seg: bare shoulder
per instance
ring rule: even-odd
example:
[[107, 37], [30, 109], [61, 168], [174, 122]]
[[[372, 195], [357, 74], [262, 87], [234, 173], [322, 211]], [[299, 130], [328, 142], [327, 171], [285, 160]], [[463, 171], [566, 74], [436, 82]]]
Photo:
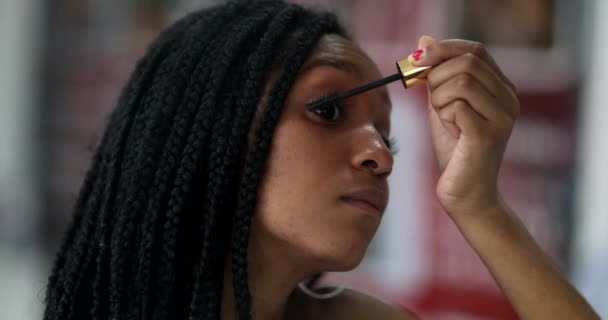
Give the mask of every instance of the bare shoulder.
[[353, 289], [347, 288], [339, 295], [333, 299], [327, 300], [327, 304], [324, 310], [326, 314], [322, 317], [328, 319], [350, 319], [359, 320], [374, 319], [397, 320], [413, 320], [414, 318], [397, 305], [385, 301], [379, 297]]

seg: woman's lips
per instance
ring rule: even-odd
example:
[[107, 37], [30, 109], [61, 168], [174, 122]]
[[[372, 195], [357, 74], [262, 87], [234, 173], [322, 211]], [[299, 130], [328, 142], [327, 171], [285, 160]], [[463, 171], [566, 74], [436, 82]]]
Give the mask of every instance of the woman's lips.
[[382, 214], [379, 209], [367, 202], [358, 200], [348, 199], [345, 198], [344, 201], [351, 205], [355, 206], [364, 210], [374, 215], [381, 216]]
[[387, 192], [375, 187], [365, 188], [342, 195], [340, 199], [352, 205], [360, 208], [377, 215], [382, 216], [388, 200]]

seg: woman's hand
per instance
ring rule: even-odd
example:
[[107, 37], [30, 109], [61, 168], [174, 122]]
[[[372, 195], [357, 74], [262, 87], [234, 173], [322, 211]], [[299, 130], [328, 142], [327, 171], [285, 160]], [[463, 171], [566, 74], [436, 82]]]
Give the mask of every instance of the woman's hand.
[[519, 114], [519, 105], [513, 85], [506, 78], [484, 48], [478, 43], [461, 40], [436, 41], [429, 37], [422, 37], [419, 42], [420, 50], [410, 56], [410, 61], [417, 66], [434, 66], [428, 73], [427, 82], [429, 97], [428, 109], [433, 143], [441, 174], [437, 187], [437, 195], [443, 207], [452, 218], [465, 238], [482, 260], [521, 319], [600, 319], [593, 309], [544, 254], [518, 219], [501, 200], [497, 187], [498, 174], [507, 142], [515, 120]]
[[419, 41], [419, 50], [409, 57], [410, 62], [417, 66], [435, 66], [428, 72], [427, 83], [429, 94], [428, 110], [433, 144], [441, 174], [436, 190], [441, 205], [451, 216], [467, 214], [481, 214], [501, 204], [497, 186], [497, 178], [507, 142], [520, 108], [513, 85], [504, 75], [483, 46], [479, 43], [462, 40], [450, 40], [438, 41], [424, 35]]

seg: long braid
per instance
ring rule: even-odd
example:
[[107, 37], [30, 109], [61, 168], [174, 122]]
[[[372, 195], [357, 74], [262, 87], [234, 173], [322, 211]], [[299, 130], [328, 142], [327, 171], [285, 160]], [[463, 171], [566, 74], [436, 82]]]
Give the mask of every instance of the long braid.
[[[206, 191], [206, 207], [209, 211], [207, 216], [207, 220], [204, 224], [205, 230], [203, 234], [201, 263], [207, 261], [207, 257], [219, 257], [208, 261], [214, 265], [200, 265], [197, 270], [206, 270], [207, 274], [203, 281], [197, 280], [195, 284], [202, 284], [194, 290], [198, 293], [199, 287], [211, 287], [214, 283], [220, 286], [222, 277], [217, 271], [223, 271], [223, 264], [224, 260], [221, 255], [216, 255], [217, 249], [216, 243], [223, 243], [217, 240], [218, 233], [225, 236], [230, 233], [230, 228], [222, 227], [222, 223], [216, 225], [216, 216], [226, 219], [226, 215], [222, 213], [231, 209], [225, 206], [231, 204], [231, 200], [218, 195], [237, 192], [234, 189], [240, 175], [238, 171], [239, 164], [233, 159], [241, 159], [246, 141], [241, 138], [247, 133], [255, 109], [251, 107], [257, 105], [257, 100], [253, 99], [252, 103], [238, 110], [236, 115], [232, 117], [233, 109], [229, 107], [233, 104], [232, 98], [224, 100], [222, 108], [225, 115], [217, 122], [213, 132], [214, 139], [217, 143], [212, 143], [213, 152], [209, 156], [211, 170]], [[206, 290], [207, 298], [207, 304], [201, 312], [208, 314], [214, 314], [220, 311], [214, 309], [219, 306], [218, 302], [221, 297], [221, 286], [218, 290]], [[233, 82], [234, 90], [228, 92], [235, 92], [240, 88], [245, 92], [254, 92], [250, 95], [259, 96], [260, 85], [250, 88], [251, 84], [243, 81]], [[249, 62], [245, 65], [260, 74], [259, 64], [254, 60], [254, 65], [250, 66]], [[235, 133], [230, 131], [237, 131], [238, 136], [238, 144], [233, 140]], [[198, 307], [197, 301], [193, 301], [193, 310]], [[262, 39], [263, 45], [268, 46], [267, 39]], [[273, 30], [276, 25], [270, 25], [267, 30]], [[280, 14], [277, 21], [284, 19]], [[240, 71], [232, 74], [240, 74], [245, 73]], [[238, 113], [247, 112], [245, 116]], [[225, 227], [227, 220], [223, 219]], [[276, 40], [276, 36], [269, 40]], [[194, 295], [200, 299], [202, 296]], [[237, 130], [243, 130], [242, 134]], [[220, 247], [219, 253], [223, 252]], [[198, 274], [197, 278], [202, 275]]]
[[[227, 146], [223, 148], [224, 152], [219, 163], [224, 164], [217, 168], [215, 172], [238, 172], [239, 164], [229, 159], [242, 159], [246, 148], [245, 141], [241, 138], [248, 132], [255, 109], [251, 107], [257, 105], [260, 98], [259, 93], [262, 89], [265, 71], [270, 65], [273, 46], [283, 41], [291, 30], [291, 26], [295, 24], [294, 16], [301, 11], [299, 7], [289, 7], [282, 10], [268, 28], [255, 52], [249, 58], [246, 65], [245, 79], [241, 81], [244, 93], [249, 93], [242, 96], [237, 103], [236, 117], [231, 118], [231, 132], [227, 140]], [[225, 254], [228, 247], [219, 247], [218, 259], [212, 261], [216, 264], [205, 269], [208, 273], [205, 281], [195, 280], [198, 285], [195, 289], [195, 297], [203, 298], [202, 288], [214, 286], [216, 290], [206, 290], [208, 306], [202, 313], [217, 314], [222, 291], [222, 271], [224, 270]], [[218, 249], [215, 243], [227, 243], [230, 232], [229, 222], [223, 214], [221, 223], [217, 226], [213, 223], [206, 223], [204, 227], [212, 232], [216, 230], [215, 234], [222, 233], [222, 241], [212, 240], [216, 237], [206, 232], [203, 241], [203, 262], [206, 255], [214, 256]], [[218, 174], [219, 178], [225, 180], [224, 184], [218, 181], [218, 186], [233, 186], [239, 177], [234, 175], [230, 177], [224, 174]], [[194, 300], [191, 309], [192, 314], [198, 314], [196, 300]], [[218, 205], [217, 208], [223, 208], [231, 213], [235, 208]], [[221, 192], [234, 192], [234, 190], [226, 190]], [[284, 29], [287, 33], [276, 32]], [[209, 215], [211, 220], [215, 215]], [[203, 270], [200, 265], [198, 270]], [[233, 205], [233, 201], [227, 205]]]
[[[83, 242], [80, 238], [80, 234], [85, 233], [90, 230], [91, 224], [87, 222], [90, 218], [83, 214], [76, 214], [73, 221], [69, 227], [61, 251], [62, 254], [57, 256], [55, 264], [49, 280], [49, 284], [47, 291], [46, 302], [49, 306], [44, 314], [44, 318], [48, 319], [54, 314], [63, 313], [67, 306], [68, 296], [73, 286], [72, 279], [74, 275], [70, 270], [70, 265], [79, 265], [71, 255], [74, 253], [79, 254], [82, 252], [73, 250], [71, 244], [75, 243], [79, 244]], [[98, 153], [93, 160], [92, 166], [83, 185], [79, 198], [82, 199], [96, 193], [100, 186], [97, 182], [98, 178], [102, 173], [102, 156]], [[88, 203], [81, 201], [76, 207], [82, 212], [86, 212]]]
[[309, 49], [295, 51], [286, 59], [282, 73], [270, 94], [267, 106], [260, 125], [255, 135], [254, 148], [247, 159], [240, 199], [241, 203], [235, 215], [235, 230], [233, 238], [232, 259], [232, 268], [237, 310], [240, 320], [250, 319], [251, 300], [248, 287], [247, 258], [247, 247], [249, 236], [249, 229], [253, 212], [257, 201], [257, 189], [265, 170], [266, 159], [270, 150], [271, 138], [281, 113], [284, 102], [290, 87], [296, 77], [297, 71], [308, 57], [310, 50], [322, 34], [332, 32], [341, 32], [333, 16], [326, 15], [314, 19], [310, 19], [303, 29], [302, 34], [296, 41], [296, 47]]
[[[246, 146], [242, 137], [248, 132], [255, 108], [250, 107], [257, 105], [260, 98], [259, 93], [262, 89], [264, 77], [271, 61], [270, 57], [275, 44], [282, 41], [286, 37], [286, 33], [276, 32], [276, 30], [285, 30], [288, 23], [293, 24], [293, 16], [302, 9], [298, 7], [289, 7], [282, 10], [277, 16], [264, 35], [257, 49], [249, 58], [246, 65], [247, 70], [245, 78], [242, 82], [243, 92], [248, 93], [242, 96], [237, 103], [236, 117], [231, 118], [231, 130], [222, 156], [218, 157], [220, 165], [214, 171], [219, 178], [224, 180], [224, 183], [217, 181], [216, 190], [220, 190], [234, 184], [238, 176], [227, 177], [223, 172], [238, 172], [237, 163], [229, 159], [242, 159]], [[199, 265], [198, 270], [207, 270], [207, 278], [203, 281], [199, 281], [200, 273], [197, 278], [194, 297], [202, 298], [204, 294], [208, 295], [206, 308], [202, 311], [197, 310], [198, 305], [195, 298], [191, 307], [191, 314], [196, 314], [201, 312], [205, 314], [219, 314], [219, 309], [222, 290], [221, 286], [223, 277], [221, 273], [224, 269], [224, 255], [219, 255], [218, 259], [212, 260], [216, 265], [205, 268]], [[214, 220], [214, 214], [209, 214], [209, 220], [204, 225], [208, 231], [204, 233], [202, 256], [201, 261], [206, 261], [205, 256], [215, 256], [218, 251], [216, 236], [218, 232], [223, 234], [225, 239], [230, 233], [227, 219], [223, 219], [223, 223], [216, 227]], [[208, 208], [219, 208], [213, 211], [220, 212], [224, 209], [228, 211], [235, 210], [223, 205], [215, 205]], [[202, 293], [200, 288], [206, 288], [210, 286], [215, 286], [217, 290], [208, 290]], [[227, 248], [221, 247], [218, 252], [225, 253]], [[220, 192], [230, 192], [235, 190], [225, 190]], [[227, 239], [218, 243], [227, 243]]]
[[[180, 62], [179, 66], [175, 65], [166, 71], [177, 73], [174, 77], [159, 76], [161, 86], [165, 86], [166, 90], [161, 87], [153, 92], [165, 92], [164, 96], [151, 99], [149, 109], [154, 108], [154, 103], [160, 100], [163, 106], [173, 110], [181, 110], [176, 116], [175, 124], [169, 133], [170, 137], [162, 148], [165, 152], [159, 159], [151, 158], [161, 152], [150, 153], [146, 156], [141, 156], [142, 160], [148, 162], [146, 176], [155, 177], [152, 192], [159, 197], [151, 197], [147, 207], [152, 211], [146, 210], [138, 232], [143, 238], [144, 242], [139, 251], [146, 253], [137, 255], [130, 258], [140, 257], [137, 268], [131, 272], [135, 274], [136, 292], [132, 293], [139, 302], [132, 305], [130, 313], [137, 313], [141, 303], [141, 312], [146, 313], [149, 295], [153, 295], [155, 291], [148, 288], [149, 266], [155, 265], [146, 260], [152, 256], [153, 245], [152, 241], [156, 238], [155, 233], [162, 218], [155, 222], [158, 210], [154, 210], [156, 205], [151, 202], [162, 203], [162, 198], [163, 191], [171, 187], [169, 179], [161, 179], [176, 170], [171, 168], [175, 163], [175, 159], [180, 156], [179, 151], [182, 147], [178, 146], [184, 139], [182, 130], [184, 119], [189, 120], [188, 110], [193, 109], [184, 107], [174, 108], [180, 104], [178, 97], [182, 95], [186, 84], [195, 84], [203, 79], [192, 80], [188, 75], [190, 69], [198, 59], [195, 55], [199, 55], [201, 45], [192, 48], [194, 38], [199, 37], [198, 41], [205, 41], [205, 37], [200, 37], [195, 31], [198, 25], [203, 23], [209, 25], [220, 25], [225, 22], [227, 15], [220, 12], [212, 13], [209, 18], [198, 22], [186, 33], [190, 35], [182, 45], [179, 54], [174, 55], [171, 61], [175, 64]], [[121, 233], [123, 237], [133, 236], [134, 221], [141, 218], [129, 213], [133, 210], [125, 210], [129, 214], [124, 216], [128, 221], [125, 225], [132, 226]], [[115, 258], [130, 256], [126, 253], [131, 251], [129, 246], [124, 246], [116, 250]], [[154, 120], [157, 125], [173, 122], [170, 115], [168, 119], [158, 118]], [[124, 264], [125, 260], [120, 261], [116, 260], [115, 267], [118, 271], [126, 269]], [[159, 145], [162, 140], [158, 139], [140, 143], [148, 148], [157, 141]], [[141, 207], [148, 197], [143, 194], [136, 199]], [[197, 104], [197, 99], [183, 98], [191, 104]], [[161, 162], [153, 175], [154, 167], [152, 167], [155, 162]], [[164, 138], [165, 134], [151, 134], [152, 137], [156, 136]], [[119, 275], [114, 283], [122, 281]], [[213, 29], [209, 34], [209, 37], [213, 36]], [[127, 240], [122, 243], [133, 243]], [[140, 184], [137, 188], [143, 189]], [[148, 295], [143, 294], [147, 291]]]
[[[251, 305], [248, 283], [246, 254], [251, 216], [255, 208], [257, 187], [262, 175], [273, 132], [286, 96], [300, 66], [321, 34], [340, 31], [333, 20], [277, 0], [241, 1], [190, 14], [162, 33], [137, 65], [112, 115], [76, 203], [74, 216], [54, 265], [47, 291], [45, 319], [184, 319], [218, 319], [220, 315], [225, 258], [232, 248], [236, 308], [241, 319], [248, 319]], [[247, 138], [271, 68], [281, 68], [281, 75], [267, 100], [262, 120], [257, 127], [254, 146], [249, 146]], [[290, 53], [284, 61], [278, 50]]]
[[[230, 112], [232, 108], [228, 105], [223, 106], [219, 95], [220, 92], [227, 91], [223, 87], [224, 79], [230, 79], [232, 74], [239, 74], [231, 71], [231, 65], [236, 55], [240, 52], [236, 47], [243, 48], [239, 45], [242, 39], [250, 38], [247, 33], [255, 31], [259, 23], [265, 23], [268, 19], [265, 15], [270, 10], [266, 7], [250, 8], [252, 17], [243, 18], [238, 26], [234, 31], [235, 36], [226, 43], [220, 51], [220, 56], [215, 58], [208, 85], [219, 90], [205, 91], [198, 112], [195, 116], [181, 160], [169, 200], [169, 205], [166, 211], [166, 220], [163, 232], [163, 247], [160, 254], [161, 262], [159, 266], [169, 268], [175, 259], [174, 255], [177, 238], [176, 232], [178, 228], [180, 216], [184, 208], [185, 200], [189, 195], [194, 176], [203, 145], [200, 141], [207, 137], [209, 142], [205, 146], [210, 149], [209, 153], [209, 159], [213, 160], [217, 149], [213, 138], [222, 130], [222, 121], [231, 118], [229, 114], [216, 120], [211, 130], [201, 125], [212, 120], [205, 112], [199, 110], [210, 110], [220, 107], [214, 114]], [[166, 294], [161, 298], [160, 307], [172, 296], [173, 279], [167, 278], [159, 289]], [[213, 174], [217, 163], [210, 162], [209, 174], [207, 178], [208, 184], [214, 185]], [[214, 206], [204, 206], [206, 210], [206, 217], [213, 216]], [[159, 274], [161, 277], [165, 276], [168, 270], [160, 270]], [[205, 188], [205, 194], [213, 193], [212, 188]], [[223, 197], [220, 193], [214, 197]], [[158, 308], [159, 312], [163, 312], [163, 308]]]
[[[255, 53], [251, 55], [247, 63], [247, 72], [244, 81], [244, 91], [249, 94], [243, 95], [237, 103], [237, 115], [232, 122], [232, 127], [231, 134], [228, 140], [228, 146], [224, 155], [223, 163], [230, 163], [227, 159], [236, 158], [241, 159], [244, 155], [246, 147], [242, 138], [239, 138], [249, 133], [250, 125], [255, 109], [250, 107], [259, 104], [260, 97], [258, 93], [263, 89], [264, 79], [266, 75], [264, 71], [268, 69], [272, 61], [273, 47], [278, 43], [284, 42], [294, 27], [298, 26], [299, 19], [293, 19], [302, 14], [301, 7], [286, 7], [277, 16], [264, 35]], [[220, 256], [219, 264], [215, 269], [218, 274], [223, 273], [225, 260], [224, 256]], [[229, 172], [238, 172], [240, 168], [234, 167], [236, 164], [232, 162], [233, 168], [224, 169]], [[223, 228], [216, 228], [222, 232], [223, 231], [226, 237], [231, 234], [230, 230], [226, 230]], [[218, 290], [212, 290], [210, 294], [221, 294], [221, 286]], [[219, 301], [221, 297], [215, 296], [215, 298], [211, 297], [207, 301]], [[241, 183], [240, 177], [235, 177], [232, 183]], [[227, 254], [227, 248], [220, 248], [220, 252]], [[227, 239], [218, 243], [227, 243], [229, 239]], [[231, 212], [235, 208], [225, 208]], [[277, 30], [286, 30], [282, 32], [277, 32]]]
[[[148, 98], [152, 95], [147, 95], [142, 101], [141, 106], [137, 108], [134, 123], [129, 133], [129, 138], [124, 155], [124, 167], [123, 178], [119, 186], [111, 189], [114, 190], [118, 189], [117, 203], [122, 203], [125, 198], [125, 192], [120, 191], [125, 186], [134, 183], [128, 178], [129, 174], [128, 170], [133, 167], [133, 163], [137, 161], [137, 157], [139, 148], [133, 146], [134, 143], [140, 141], [138, 133], [145, 134], [147, 129], [144, 126], [145, 122], [143, 119], [149, 118], [149, 114], [154, 110], [148, 107]], [[107, 257], [108, 246], [112, 244], [111, 238], [113, 228], [107, 228], [106, 232], [103, 233], [102, 238], [103, 247], [99, 255], [98, 269], [102, 270], [106, 270], [102, 264], [107, 264], [111, 277], [116, 277], [116, 273], [112, 273], [111, 262]], [[118, 312], [119, 306], [115, 303], [119, 284], [115, 278], [110, 283], [111, 292], [114, 292], [113, 296], [109, 297], [111, 311], [114, 315]], [[96, 295], [103, 296], [99, 291], [101, 284], [101, 272], [97, 270], [96, 277], [94, 284], [97, 290], [94, 290]], [[104, 213], [121, 210], [120, 206], [112, 208], [108, 207], [101, 211]], [[153, 78], [151, 87], [155, 89], [155, 83], [159, 77], [157, 72]], [[119, 216], [119, 220], [114, 222], [119, 226], [124, 223], [122, 219], [125, 216]], [[171, 50], [163, 62], [167, 61], [174, 54], [174, 50]], [[116, 257], [117, 252], [116, 247], [111, 245], [113, 257]], [[188, 26], [184, 25], [182, 32], [186, 32]], [[165, 64], [161, 63], [158, 68], [162, 70]], [[104, 221], [103, 224], [112, 224], [112, 221]], [[170, 48], [174, 48], [178, 43], [173, 43]], [[160, 114], [168, 112], [166, 111], [161, 111]]]
[[[176, 40], [179, 40], [184, 33], [186, 33], [190, 25], [199, 19], [198, 14], [191, 14], [182, 20], [162, 34], [156, 44], [151, 45], [150, 51], [153, 55], [158, 52], [157, 56], [163, 57], [163, 61], [167, 60], [167, 57], [171, 55], [176, 44]], [[109, 237], [111, 228], [103, 228], [109, 218], [109, 213], [116, 209], [109, 207], [101, 210], [103, 219], [99, 229], [104, 230], [101, 241], [101, 251], [98, 256], [97, 263], [96, 277], [94, 281], [94, 288], [95, 302], [100, 301], [102, 296], [110, 301], [116, 301], [100, 292], [101, 288], [101, 281], [110, 279], [102, 278], [104, 271], [110, 272], [110, 262], [105, 259], [107, 250], [110, 245]], [[134, 157], [125, 152], [124, 168], [130, 168]], [[98, 312], [95, 305], [91, 312], [93, 317], [97, 313], [104, 315], [108, 306]], [[135, 121], [131, 131], [137, 132], [141, 130], [138, 125], [140, 122]], [[112, 191], [107, 191], [106, 203], [110, 202]], [[116, 203], [121, 203], [124, 196], [120, 192]], [[126, 106], [132, 106], [137, 104], [134, 102], [127, 102]], [[139, 108], [132, 107], [132, 112], [137, 112]], [[112, 163], [108, 165], [114, 169], [116, 165]], [[118, 167], [115, 172], [120, 171], [120, 167]], [[108, 268], [104, 268], [103, 264], [107, 265]], [[116, 164], [118, 164], [119, 159], [116, 159]], [[132, 137], [129, 141], [135, 141]], [[115, 190], [114, 186], [109, 190]], [[114, 285], [117, 282], [109, 282]], [[154, 65], [161, 65], [159, 62]], [[145, 91], [140, 94], [145, 94]], [[111, 304], [116, 306], [116, 303]]]
[[[93, 224], [91, 216], [84, 217], [84, 212], [95, 211], [97, 200], [96, 194], [100, 193], [105, 183], [99, 181], [105, 181], [105, 170], [106, 166], [101, 164], [102, 158], [107, 158], [100, 149], [93, 160], [93, 164], [86, 177], [75, 208], [75, 217], [67, 232], [61, 248], [57, 256], [54, 269], [49, 280], [47, 303], [50, 307], [45, 312], [45, 318], [49, 318], [52, 313], [61, 314], [70, 302], [70, 298], [76, 295], [66, 295], [66, 292], [77, 291], [73, 286], [75, 276], [82, 274], [80, 261], [87, 263], [87, 258], [66, 263], [66, 256], [80, 257], [83, 253], [81, 249], [86, 247], [85, 242], [93, 240], [89, 235]], [[145, 74], [158, 58], [154, 55], [149, 55], [139, 62], [128, 86], [121, 97], [120, 101], [132, 101], [138, 88], [145, 78]], [[111, 132], [121, 129], [114, 126], [107, 130], [104, 136], [105, 143], [110, 144]], [[124, 112], [115, 112], [112, 117], [118, 119], [125, 117]], [[131, 122], [115, 120], [110, 123], [120, 125]], [[182, 23], [188, 22], [187, 18]], [[51, 290], [55, 287], [59, 290]], [[133, 103], [126, 103], [127, 106]], [[168, 29], [167, 33], [172, 32]], [[179, 27], [179, 23], [175, 27]]]
[[[113, 209], [117, 212], [115, 217], [117, 227], [112, 229], [111, 237], [110, 284], [111, 313], [115, 316], [124, 312], [121, 302], [128, 300], [122, 297], [132, 293], [121, 289], [126, 287], [123, 281], [132, 281], [132, 275], [136, 272], [131, 264], [127, 264], [133, 257], [131, 251], [135, 241], [135, 221], [141, 218], [144, 211], [144, 201], [148, 198], [149, 194], [146, 187], [152, 182], [152, 176], [158, 164], [154, 158], [161, 148], [161, 144], [167, 130], [162, 124], [167, 118], [171, 118], [175, 111], [174, 104], [179, 93], [174, 91], [168, 83], [179, 78], [174, 72], [179, 56], [184, 50], [178, 50], [181, 41], [175, 41], [170, 54], [159, 64], [151, 85], [147, 90], [135, 119], [135, 124], [131, 130], [129, 142], [127, 146], [126, 157], [134, 160], [132, 166], [125, 166], [123, 173], [126, 177], [119, 186], [119, 206]], [[181, 35], [187, 35], [192, 27], [190, 23]], [[183, 36], [178, 38], [182, 41]]]
[[[187, 131], [182, 129], [191, 126], [193, 113], [200, 100], [200, 94], [203, 90], [200, 87], [201, 83], [205, 83], [209, 75], [196, 76], [199, 72], [201, 62], [200, 62], [194, 73], [189, 79], [188, 84], [194, 86], [193, 89], [186, 90], [191, 96], [183, 98], [187, 105], [178, 107], [182, 112], [178, 116], [174, 122], [171, 139], [164, 147], [165, 153], [160, 160], [168, 160], [168, 163], [162, 164], [157, 172], [157, 178], [154, 185], [160, 185], [161, 189], [168, 190], [173, 187], [173, 182], [170, 177], [175, 175], [176, 169], [167, 169], [175, 166], [176, 162], [182, 155], [186, 138]], [[154, 221], [152, 225], [152, 234], [146, 234], [147, 244], [145, 250], [152, 250], [159, 251], [152, 242], [155, 238], [154, 233], [161, 227], [164, 216], [159, 214], [167, 205], [162, 208], [156, 206], [166, 200], [158, 198], [154, 198], [149, 202], [149, 207], [152, 211], [146, 214], [144, 222]], [[149, 271], [144, 267], [141, 275], [138, 271], [138, 276], [145, 282], [140, 284], [141, 290], [146, 290], [149, 292], [158, 292], [156, 288], [149, 288], [146, 278], [149, 278]], [[224, 18], [219, 17], [207, 25], [216, 25], [219, 27], [235, 19], [235, 17], [223, 12]], [[145, 261], [150, 258], [158, 259], [158, 254], [155, 255], [148, 251], [140, 260], [139, 265], [148, 265], [155, 266], [154, 261]], [[193, 59], [192, 57], [186, 58], [192, 61], [201, 61], [212, 59], [213, 55], [210, 56], [206, 53], [199, 58]], [[189, 43], [186, 47], [194, 56], [199, 54], [197, 49], [195, 49], [203, 46], [192, 46], [191, 48]], [[166, 277], [166, 267], [165, 270], [158, 272], [157, 278]], [[157, 281], [158, 289], [162, 290], [165, 285], [163, 281]], [[212, 36], [216, 34], [215, 30], [208, 30], [208, 35]], [[193, 38], [198, 36], [197, 30], [193, 30]], [[236, 6], [233, 10], [241, 10], [244, 8]], [[147, 311], [147, 307], [145, 304], [142, 308], [143, 312]], [[154, 304], [157, 308], [163, 304]], [[142, 296], [146, 299], [151, 298], [148, 296]], [[160, 313], [154, 312], [155, 317]], [[225, 19], [219, 22], [218, 19]], [[197, 94], [192, 97], [192, 93]], [[144, 233], [147, 229], [142, 229]], [[226, 20], [229, 16], [230, 20]]]
[[[151, 268], [155, 265], [151, 260], [154, 256], [153, 250], [157, 244], [156, 235], [159, 228], [160, 222], [158, 218], [161, 212], [164, 208], [165, 197], [153, 197], [150, 200], [144, 217], [139, 229], [139, 234], [145, 234], [142, 245], [139, 248], [137, 256], [139, 261], [135, 281], [137, 288], [137, 293], [136, 298], [139, 302], [132, 305], [131, 314], [141, 311], [143, 318], [147, 318], [150, 297], [146, 293], [153, 292], [150, 287]], [[173, 121], [173, 128], [177, 128], [177, 130], [172, 130], [163, 148], [163, 153], [159, 160], [160, 162], [154, 177], [151, 193], [161, 195], [165, 194], [172, 186], [170, 178], [175, 173], [174, 169], [183, 148], [183, 130], [179, 129], [186, 127], [189, 116], [192, 111], [185, 111], [177, 114]], [[195, 54], [200, 52], [200, 46], [193, 47], [199, 43], [193, 41], [193, 37], [189, 37], [189, 41], [184, 44], [182, 49], [185, 49]], [[217, 21], [217, 15], [209, 16], [210, 20]], [[200, 86], [199, 81], [193, 81], [192, 85]], [[182, 59], [193, 59], [193, 56], [179, 58]], [[189, 102], [191, 104], [197, 104], [198, 100]], [[187, 108], [190, 110], [193, 108], [187, 106], [179, 108]], [[206, 38], [202, 38], [200, 42], [204, 42]], [[208, 38], [213, 34], [207, 33]], [[198, 79], [193, 75], [192, 79]], [[185, 71], [183, 67], [181, 71]]]

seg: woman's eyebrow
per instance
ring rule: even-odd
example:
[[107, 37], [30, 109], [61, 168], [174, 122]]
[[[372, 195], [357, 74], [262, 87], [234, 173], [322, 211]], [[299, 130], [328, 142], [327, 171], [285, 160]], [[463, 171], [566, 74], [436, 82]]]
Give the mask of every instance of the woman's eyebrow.
[[317, 57], [308, 62], [302, 69], [300, 73], [304, 74], [318, 67], [327, 66], [332, 67], [341, 71], [347, 72], [356, 77], [360, 80], [363, 80], [363, 76], [358, 69], [355, 64], [348, 61], [338, 59], [334, 59], [321, 57]]
[[[364, 81], [364, 77], [356, 66], [356, 65], [351, 62], [345, 60], [339, 59], [334, 59], [322, 57], [316, 57], [311, 60], [305, 64], [302, 68], [300, 72], [302, 76], [316, 68], [325, 66], [332, 67], [338, 70], [343, 71], [352, 75], [358, 78], [359, 80]], [[387, 105], [389, 109], [389, 111], [392, 110], [392, 104], [388, 92], [385, 88], [382, 88], [380, 93], [382, 98]]]

